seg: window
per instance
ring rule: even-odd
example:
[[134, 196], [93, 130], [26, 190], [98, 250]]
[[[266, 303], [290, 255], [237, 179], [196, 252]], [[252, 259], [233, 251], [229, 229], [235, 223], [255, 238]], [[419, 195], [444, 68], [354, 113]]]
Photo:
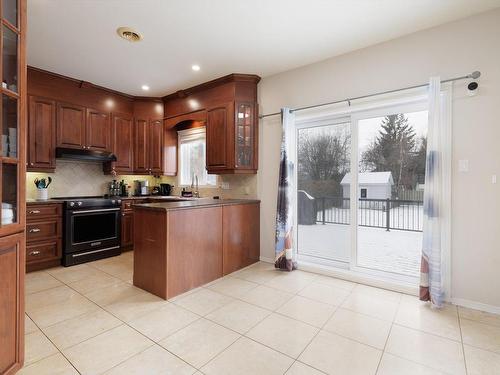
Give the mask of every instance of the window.
[[216, 186], [216, 175], [209, 175], [206, 170], [206, 131], [205, 127], [200, 127], [198, 128], [178, 131], [179, 159], [180, 185], [182, 186], [191, 185], [194, 181], [194, 177], [198, 176], [198, 182], [200, 186]]
[[367, 190], [366, 188], [362, 188], [361, 191], [361, 198], [367, 198]]

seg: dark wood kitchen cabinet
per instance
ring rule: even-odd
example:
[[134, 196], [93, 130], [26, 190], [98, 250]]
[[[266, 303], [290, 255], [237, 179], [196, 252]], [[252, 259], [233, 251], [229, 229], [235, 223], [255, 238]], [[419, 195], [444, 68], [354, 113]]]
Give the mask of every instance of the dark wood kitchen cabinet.
[[260, 205], [257, 203], [254, 204], [230, 205], [223, 207], [223, 275], [226, 275], [259, 261], [260, 253]]
[[162, 174], [163, 167], [162, 164], [163, 157], [162, 156], [163, 149], [162, 140], [163, 135], [162, 120], [154, 120], [136, 119], [134, 143], [134, 153], [135, 157], [134, 168], [135, 173], [142, 174], [151, 174], [158, 175]]
[[110, 121], [110, 117], [109, 113], [103, 113], [93, 109], [87, 109], [86, 130], [85, 134], [86, 142], [86, 148], [93, 150], [99, 150], [106, 151], [111, 149], [110, 145], [111, 133]]
[[57, 147], [106, 151], [110, 150], [110, 142], [111, 134], [110, 117], [109, 113], [106, 113], [96, 110], [73, 104], [57, 102]]
[[121, 245], [122, 249], [127, 249], [133, 246], [133, 241], [133, 212], [122, 212], [121, 225]]
[[206, 166], [208, 173], [217, 174], [253, 174], [257, 172], [258, 166], [258, 120], [257, 87], [260, 78], [254, 75], [232, 74], [164, 97], [167, 130], [176, 126], [173, 120], [184, 118], [188, 119], [195, 114], [206, 114], [205, 118], [197, 118], [197, 121], [204, 121], [206, 126]]
[[39, 171], [54, 172], [56, 164], [55, 152], [56, 134], [56, 102], [50, 99], [34, 96], [29, 96], [28, 143], [28, 164], [27, 162], [28, 171]]
[[62, 203], [28, 203], [26, 211], [26, 239], [27, 243], [26, 248], [26, 272], [49, 268], [60, 265], [62, 256]]
[[0, 283], [1, 287], [0, 298], [0, 374], [14, 374], [22, 367], [24, 356], [24, 274], [25, 248], [24, 233], [20, 233], [9, 236], [0, 238]]
[[1, 198], [0, 215], [2, 219], [0, 225], [0, 375], [13, 375], [23, 367], [25, 348], [24, 342], [25, 300], [25, 257], [26, 195], [27, 133], [27, 110], [28, 106], [26, 65], [26, 0], [1, 0], [0, 22], [2, 26], [0, 49], [0, 72], [1, 78], [0, 93], [2, 97], [0, 123], [0, 131], [2, 135], [2, 143], [0, 147], [0, 194]]
[[133, 151], [134, 147], [134, 124], [133, 117], [130, 115], [113, 113], [112, 117], [111, 126], [111, 150], [117, 158], [116, 162], [110, 163], [104, 166], [105, 172], [113, 171], [119, 174], [131, 174], [134, 170], [134, 155]]
[[62, 103], [57, 103], [57, 132], [56, 143], [58, 147], [77, 148], [77, 149], [86, 148], [86, 141], [85, 137], [86, 125], [86, 111], [85, 107], [72, 104]]

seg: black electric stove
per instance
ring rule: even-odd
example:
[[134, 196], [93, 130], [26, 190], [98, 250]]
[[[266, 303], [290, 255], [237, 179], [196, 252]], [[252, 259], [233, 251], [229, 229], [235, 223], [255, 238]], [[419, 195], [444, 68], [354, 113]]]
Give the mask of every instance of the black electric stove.
[[63, 197], [51, 198], [63, 201], [64, 205], [63, 232], [63, 266], [69, 266], [87, 262], [120, 254], [121, 199], [113, 197], [91, 196], [81, 196], [79, 197]]

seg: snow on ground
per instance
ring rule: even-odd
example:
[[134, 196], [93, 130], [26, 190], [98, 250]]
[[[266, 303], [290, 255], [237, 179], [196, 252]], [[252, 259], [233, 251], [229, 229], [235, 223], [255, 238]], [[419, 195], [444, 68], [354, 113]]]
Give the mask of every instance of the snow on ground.
[[[370, 268], [412, 276], [419, 276], [422, 240], [422, 232], [415, 232], [395, 230], [387, 231], [381, 228], [363, 227], [358, 227], [358, 266]], [[314, 225], [298, 225], [298, 253], [323, 258], [348, 262], [350, 255], [350, 229], [349, 225], [333, 224], [318, 224]]]

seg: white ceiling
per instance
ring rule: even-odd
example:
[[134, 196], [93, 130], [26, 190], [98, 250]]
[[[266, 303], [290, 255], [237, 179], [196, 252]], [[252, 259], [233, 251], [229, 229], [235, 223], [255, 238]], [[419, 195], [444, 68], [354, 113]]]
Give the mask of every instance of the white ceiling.
[[[257, 74], [264, 77], [384, 41], [500, 6], [500, 0], [28, 0], [28, 64], [134, 95], [161, 96], [232, 72]], [[143, 34], [144, 41], [133, 44], [119, 38], [114, 31], [121, 26], [131, 26]], [[191, 70], [191, 64], [199, 64], [201, 69], [198, 73]], [[143, 83], [151, 87], [149, 93], [141, 90]]]

